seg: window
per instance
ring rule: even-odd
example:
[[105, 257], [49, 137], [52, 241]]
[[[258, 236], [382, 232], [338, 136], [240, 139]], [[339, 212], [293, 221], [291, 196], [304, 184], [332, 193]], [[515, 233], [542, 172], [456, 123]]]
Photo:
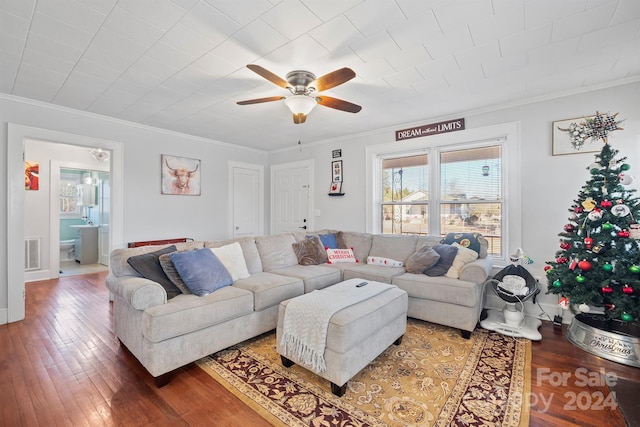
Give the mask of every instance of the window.
[[367, 231], [375, 233], [433, 235], [443, 236], [451, 232], [478, 232], [484, 235], [489, 243], [489, 254], [493, 256], [497, 266], [508, 258], [508, 247], [520, 247], [520, 212], [519, 173], [517, 167], [507, 168], [507, 163], [518, 164], [518, 124], [507, 124], [429, 137], [425, 139], [367, 147], [368, 162], [367, 169], [372, 178], [368, 198], [372, 211], [367, 213]]

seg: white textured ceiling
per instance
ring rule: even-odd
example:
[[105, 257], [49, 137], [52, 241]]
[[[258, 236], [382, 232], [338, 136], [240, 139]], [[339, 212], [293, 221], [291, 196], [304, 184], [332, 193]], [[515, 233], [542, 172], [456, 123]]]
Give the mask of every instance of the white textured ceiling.
[[[437, 118], [640, 79], [640, 0], [188, 0], [0, 0], [0, 92], [225, 142], [269, 150], [376, 129]], [[236, 101], [290, 94], [244, 67], [253, 62], [284, 78], [291, 69], [306, 69], [319, 76], [346, 66], [356, 71], [357, 78], [323, 93], [363, 106], [362, 112], [354, 114], [317, 106], [303, 125], [295, 125], [283, 101], [241, 106]]]

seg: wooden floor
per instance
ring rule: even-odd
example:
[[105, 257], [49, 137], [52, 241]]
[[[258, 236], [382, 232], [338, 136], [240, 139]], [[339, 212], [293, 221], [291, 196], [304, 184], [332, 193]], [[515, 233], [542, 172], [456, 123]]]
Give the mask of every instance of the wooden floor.
[[[104, 281], [106, 273], [95, 273], [46, 281], [27, 283], [26, 288], [26, 320], [0, 326], [0, 426], [92, 426], [109, 425], [132, 426], [197, 426], [252, 427], [269, 426], [266, 422], [193, 364], [178, 370], [169, 384], [161, 389], [156, 388], [151, 377], [130, 353], [121, 347], [111, 331], [112, 311]], [[594, 373], [598, 376], [601, 369], [608, 373], [640, 383], [640, 371], [595, 357], [578, 349], [566, 341], [563, 334], [555, 332], [551, 324], [546, 322], [541, 329], [544, 337], [542, 341], [533, 344], [532, 389], [524, 402], [532, 402], [530, 426], [626, 426], [625, 422], [614, 401], [610, 399], [611, 409], [604, 398], [611, 392], [602, 380], [600, 386], [583, 386], [584, 378]], [[564, 385], [558, 385], [556, 381], [562, 375], [569, 376]], [[592, 410], [577, 409], [587, 406]]]

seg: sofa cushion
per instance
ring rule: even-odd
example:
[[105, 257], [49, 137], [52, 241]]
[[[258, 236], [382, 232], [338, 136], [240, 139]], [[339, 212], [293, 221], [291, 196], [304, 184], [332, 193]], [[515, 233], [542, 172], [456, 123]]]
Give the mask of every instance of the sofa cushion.
[[417, 237], [414, 235], [404, 236], [406, 235], [373, 235], [371, 250], [368, 255], [369, 256], [388, 258], [404, 262], [415, 252]]
[[293, 248], [300, 265], [316, 265], [326, 263], [328, 260], [326, 251], [318, 236], [309, 236], [309, 237], [301, 241], [293, 243]]
[[352, 249], [357, 260], [364, 262], [369, 254], [371, 249], [372, 241], [372, 235], [367, 233], [351, 232], [342, 232], [342, 238], [346, 248], [350, 248]]
[[252, 292], [254, 300], [254, 311], [261, 311], [270, 307], [278, 305], [282, 301], [304, 294], [304, 285], [302, 280], [294, 277], [287, 276], [271, 273], [261, 272], [252, 275], [248, 278], [239, 280], [233, 283], [233, 287], [244, 289]]
[[181, 278], [172, 261], [169, 253], [160, 255], [159, 260], [160, 264], [164, 272], [170, 281], [180, 289], [181, 293], [186, 294], [191, 294], [191, 292], [184, 282]]
[[308, 293], [314, 290], [323, 288], [337, 283], [341, 281], [341, 271], [326, 265], [314, 265], [306, 266], [294, 265], [296, 266], [287, 267], [273, 271], [273, 273], [290, 277], [301, 279], [304, 283], [304, 293]]
[[482, 304], [482, 297], [483, 285], [457, 279], [449, 278], [445, 276], [431, 277], [421, 274], [406, 273], [393, 278], [392, 283], [407, 292], [410, 298], [433, 301], [470, 307], [476, 307]]
[[440, 256], [432, 247], [426, 244], [409, 257], [406, 264], [406, 270], [410, 273], [421, 274], [436, 264], [440, 257]]
[[143, 277], [156, 282], [164, 288], [167, 294], [167, 299], [173, 298], [181, 293], [180, 289], [173, 283], [169, 279], [163, 270], [160, 264], [159, 257], [164, 254], [172, 253], [176, 251], [176, 245], [172, 245], [155, 251], [145, 253], [138, 255], [132, 256], [127, 259], [127, 263], [137, 272]]
[[357, 264], [346, 264], [350, 267], [342, 269], [343, 276], [343, 280], [358, 278], [386, 283], [391, 283], [392, 278], [400, 275], [406, 272], [405, 268], [393, 267], [386, 267], [359, 263]]
[[204, 247], [212, 248], [224, 246], [236, 242], [240, 244], [247, 268], [250, 274], [254, 274], [263, 271], [262, 264], [259, 252], [258, 252], [254, 237], [240, 237], [242, 238], [220, 241], [210, 241], [205, 243]]
[[479, 254], [475, 251], [464, 247], [459, 244], [454, 242], [451, 246], [456, 246], [458, 249], [455, 257], [451, 266], [445, 275], [448, 277], [456, 279], [460, 277], [460, 273], [463, 267], [467, 264], [477, 259]]
[[209, 248], [224, 266], [229, 273], [233, 281], [249, 277], [250, 275], [248, 270], [240, 243], [236, 242], [230, 244], [214, 248]]
[[295, 240], [292, 234], [288, 233], [266, 236], [260, 236], [255, 238], [256, 244], [262, 263], [263, 270], [268, 272], [277, 269], [292, 266], [298, 264], [298, 260], [292, 246]]
[[440, 257], [435, 265], [425, 271], [424, 274], [431, 276], [441, 276], [446, 274], [453, 263], [458, 250], [459, 249], [455, 246], [443, 244], [436, 244], [433, 248], [440, 256]]
[[231, 285], [233, 281], [229, 273], [221, 262], [213, 253], [209, 248], [204, 248], [193, 251], [179, 252], [173, 252], [170, 256], [181, 278], [192, 293], [198, 296], [205, 296], [223, 287]]
[[185, 295], [179, 295], [168, 303], [148, 308], [142, 313], [142, 332], [146, 339], [155, 343], [183, 335], [253, 313], [253, 295], [249, 291], [232, 286], [228, 286], [201, 298], [193, 294]]

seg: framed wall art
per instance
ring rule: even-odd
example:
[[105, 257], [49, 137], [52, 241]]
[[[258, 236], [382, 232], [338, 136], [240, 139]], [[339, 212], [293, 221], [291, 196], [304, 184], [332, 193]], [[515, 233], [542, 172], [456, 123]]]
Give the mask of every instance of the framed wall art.
[[201, 181], [200, 166], [201, 160], [161, 154], [161, 193], [168, 195], [186, 195], [199, 196], [201, 193]]
[[[590, 138], [584, 139], [577, 135], [572, 136], [570, 131], [580, 132], [581, 126], [585, 119], [594, 117], [596, 116], [588, 116], [556, 121], [552, 121], [552, 156], [561, 155], [599, 152], [603, 146]], [[583, 142], [576, 145], [576, 139]]]
[[332, 182], [342, 182], [343, 178], [342, 160], [332, 161]]

